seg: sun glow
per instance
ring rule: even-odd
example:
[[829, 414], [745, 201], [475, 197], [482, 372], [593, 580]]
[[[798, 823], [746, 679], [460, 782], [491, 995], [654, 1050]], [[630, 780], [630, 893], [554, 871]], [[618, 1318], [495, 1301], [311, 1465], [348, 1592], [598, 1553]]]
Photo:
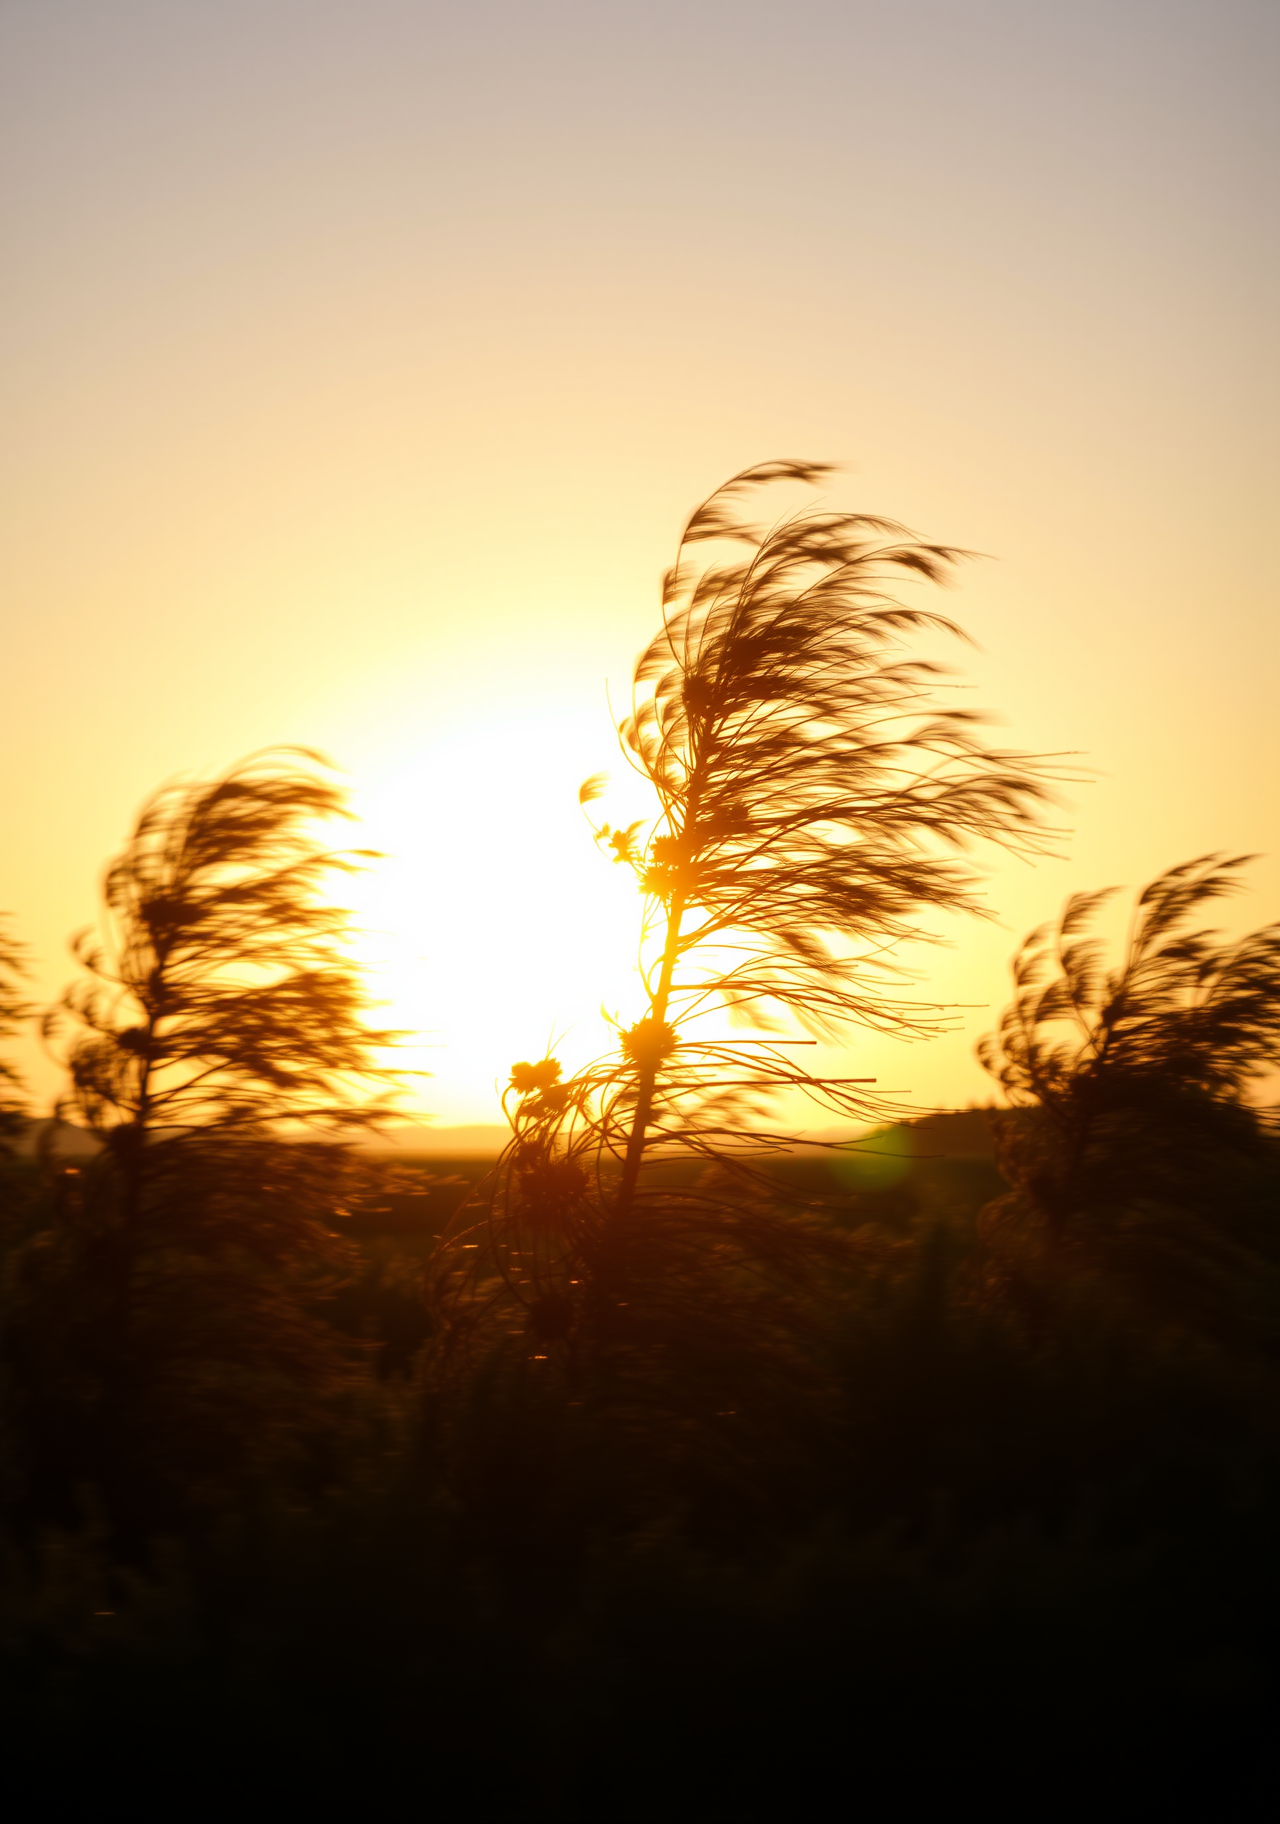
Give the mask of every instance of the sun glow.
[[[612, 760], [605, 796], [590, 807], [591, 821], [619, 826], [655, 814], [655, 798], [615, 746], [610, 755], [608, 714], [547, 705], [452, 729], [378, 769], [366, 768], [352, 785], [353, 845], [379, 852], [340, 892], [354, 914], [355, 950], [382, 1023], [405, 1030], [406, 1042], [393, 1060], [411, 1073], [400, 1112], [435, 1126], [502, 1124], [501, 1094], [513, 1063], [555, 1054], [568, 1074], [615, 1047], [611, 1018], [628, 1027], [647, 1010], [637, 968], [643, 906], [631, 869], [613, 865], [606, 845], [597, 846], [577, 800], [580, 782]], [[840, 1045], [817, 1047], [807, 1061], [820, 1073], [879, 1076], [880, 1087], [900, 1095], [911, 1077], [897, 1041], [861, 1032]], [[783, 1098], [786, 1123], [797, 1130], [831, 1132], [831, 1116], [797, 1094]], [[696, 1024], [698, 1037], [735, 1036], [722, 1007], [706, 1006]]]
[[[401, 1061], [430, 1075], [416, 1080], [405, 1099], [405, 1112], [447, 1124], [501, 1121], [499, 1098], [513, 1061], [556, 1053], [569, 1071], [611, 1046], [607, 1014], [629, 1024], [642, 1010], [636, 957], [642, 907], [631, 872], [615, 866], [595, 845], [577, 803], [577, 787], [602, 743], [591, 747], [579, 726], [548, 714], [517, 717], [457, 732], [354, 789], [352, 799], [361, 821], [355, 840], [382, 853], [346, 892], [359, 928], [356, 950], [384, 1019], [411, 1034]], [[645, 814], [642, 789], [619, 758], [615, 773], [629, 816]]]

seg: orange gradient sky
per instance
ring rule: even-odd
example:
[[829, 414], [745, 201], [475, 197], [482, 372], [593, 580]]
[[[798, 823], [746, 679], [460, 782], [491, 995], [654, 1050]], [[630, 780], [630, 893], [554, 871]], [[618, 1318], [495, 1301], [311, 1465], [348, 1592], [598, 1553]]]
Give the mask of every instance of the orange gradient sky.
[[[684, 513], [736, 468], [782, 454], [847, 461], [832, 497], [993, 555], [942, 601], [977, 637], [965, 699], [1000, 710], [1013, 742], [1079, 753], [1097, 777], [1073, 792], [1064, 860], [992, 866], [995, 925], [958, 927], [928, 960], [930, 997], [972, 1003], [952, 1037], [913, 1047], [858, 1040], [850, 1062], [925, 1106], [986, 1094], [971, 1048], [1004, 1000], [1012, 942], [1075, 888], [1135, 882], [1205, 849], [1264, 851], [1235, 927], [1280, 915], [1276, 798], [1276, 173], [1280, 16], [1271, 0], [1124, 0], [632, 5], [336, 0], [9, 0], [0, 9], [2, 614], [0, 900], [34, 953], [40, 996], [67, 980], [66, 935], [94, 915], [97, 878], [145, 795], [172, 774], [218, 768], [267, 743], [316, 745], [342, 765], [385, 862], [359, 889], [363, 950], [395, 1018], [421, 1031], [419, 1104], [443, 1123], [497, 1120], [495, 1081], [557, 1034], [570, 1058], [602, 1044], [598, 1005], [632, 1013], [635, 897], [593, 850], [574, 798], [583, 775], [615, 764], [605, 682], [622, 698]], [[47, 1097], [57, 1077], [33, 1056], [31, 1077]]]

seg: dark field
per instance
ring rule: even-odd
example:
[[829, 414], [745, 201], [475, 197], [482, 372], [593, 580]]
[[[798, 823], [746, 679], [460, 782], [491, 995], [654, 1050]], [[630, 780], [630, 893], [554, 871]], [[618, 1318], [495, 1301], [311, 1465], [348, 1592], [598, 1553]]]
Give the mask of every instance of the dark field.
[[[1142, 1325], [1102, 1289], [1084, 1286], [1036, 1330], [973, 1297], [976, 1216], [1002, 1185], [990, 1157], [911, 1157], [895, 1135], [884, 1159], [785, 1158], [770, 1170], [861, 1250], [788, 1305], [788, 1335], [759, 1334], [768, 1380], [739, 1369], [735, 1410], [666, 1399], [660, 1377], [622, 1391], [581, 1368], [492, 1343], [440, 1381], [420, 1269], [487, 1159], [397, 1166], [401, 1181], [350, 1221], [351, 1275], [316, 1306], [347, 1353], [349, 1377], [307, 1429], [206, 1478], [201, 1500], [145, 1539], [123, 1537], [87, 1481], [77, 1522], [40, 1520], [37, 1489], [14, 1487], [5, 1624], [12, 1734], [7, 1777], [23, 1814], [114, 1791], [148, 1808], [358, 1803], [583, 1819], [851, 1814], [958, 1801], [1011, 1817], [1145, 1814], [1175, 1801], [1217, 1817], [1256, 1817], [1273, 1794], [1277, 1502], [1276, 1363], [1264, 1353]], [[685, 1385], [700, 1372], [696, 1329], [662, 1345], [686, 1358]]]

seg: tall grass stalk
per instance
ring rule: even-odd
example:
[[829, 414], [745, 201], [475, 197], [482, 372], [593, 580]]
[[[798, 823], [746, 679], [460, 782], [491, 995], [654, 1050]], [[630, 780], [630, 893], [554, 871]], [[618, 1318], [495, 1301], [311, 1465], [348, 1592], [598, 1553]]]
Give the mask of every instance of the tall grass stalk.
[[[898, 598], [901, 584], [944, 582], [966, 553], [922, 540], [894, 521], [812, 505], [758, 522], [750, 511], [771, 488], [820, 483], [826, 465], [782, 460], [738, 474], [693, 512], [663, 585], [661, 627], [635, 666], [632, 706], [618, 729], [624, 753], [656, 797], [656, 815], [625, 827], [594, 826], [597, 843], [634, 874], [641, 896], [643, 1009], [609, 1054], [566, 1080], [556, 1058], [515, 1065], [505, 1101], [514, 1136], [493, 1182], [481, 1242], [471, 1235], [445, 1269], [473, 1316], [479, 1300], [526, 1315], [535, 1338], [571, 1338], [595, 1307], [628, 1310], [640, 1257], [662, 1247], [706, 1268], [719, 1255], [722, 1283], [747, 1261], [781, 1267], [793, 1245], [752, 1199], [659, 1182], [644, 1169], [681, 1156], [750, 1179], [753, 1158], [792, 1143], [776, 1126], [780, 1098], [793, 1090], [844, 1123], [884, 1113], [866, 1078], [820, 1074], [796, 1047], [863, 1028], [921, 1036], [938, 1030], [944, 1010], [904, 998], [902, 947], [925, 936], [937, 914], [983, 909], [969, 850], [982, 842], [1029, 854], [1043, 848], [1049, 770], [1044, 761], [990, 744], [980, 714], [937, 702], [944, 669], [907, 649], [917, 635], [962, 635], [953, 620]], [[707, 1031], [715, 1010], [746, 1030], [741, 1038]], [[584, 806], [604, 793], [600, 775], [581, 788]]]

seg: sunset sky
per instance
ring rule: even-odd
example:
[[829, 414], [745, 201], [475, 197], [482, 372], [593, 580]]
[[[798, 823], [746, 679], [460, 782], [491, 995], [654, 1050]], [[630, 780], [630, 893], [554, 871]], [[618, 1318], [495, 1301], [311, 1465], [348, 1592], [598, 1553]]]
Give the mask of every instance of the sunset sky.
[[[939, 603], [975, 635], [962, 699], [1000, 712], [1012, 743], [1077, 755], [1093, 782], [1071, 790], [1062, 860], [991, 866], [992, 926], [959, 926], [927, 963], [929, 997], [972, 1004], [952, 1037], [913, 1047], [857, 1040], [853, 1060], [926, 1108], [986, 1095], [971, 1047], [1004, 1002], [1012, 944], [1076, 888], [1130, 883], [1209, 849], [1262, 853], [1234, 928], [1280, 916], [1278, 773], [1276, 146], [1280, 140], [1280, 12], [1272, 0], [922, 0], [548, 4], [543, 0], [0, 0], [2, 615], [0, 903], [35, 956], [37, 995], [53, 996], [71, 973], [65, 938], [93, 917], [100, 872], [152, 788], [272, 743], [305, 743], [334, 757], [387, 860], [359, 888], [363, 951], [395, 1019], [420, 1031], [418, 1104], [443, 1124], [498, 1120], [494, 1082], [555, 1039], [573, 1059], [603, 1043], [598, 1006], [627, 1014], [637, 906], [632, 886], [594, 852], [575, 800], [579, 779], [616, 762], [606, 685], [618, 705], [657, 616], [658, 580], [688, 509], [737, 468], [778, 455], [841, 460], [830, 497], [990, 555]], [[29, 1075], [47, 1098], [57, 1073], [32, 1055]]]

